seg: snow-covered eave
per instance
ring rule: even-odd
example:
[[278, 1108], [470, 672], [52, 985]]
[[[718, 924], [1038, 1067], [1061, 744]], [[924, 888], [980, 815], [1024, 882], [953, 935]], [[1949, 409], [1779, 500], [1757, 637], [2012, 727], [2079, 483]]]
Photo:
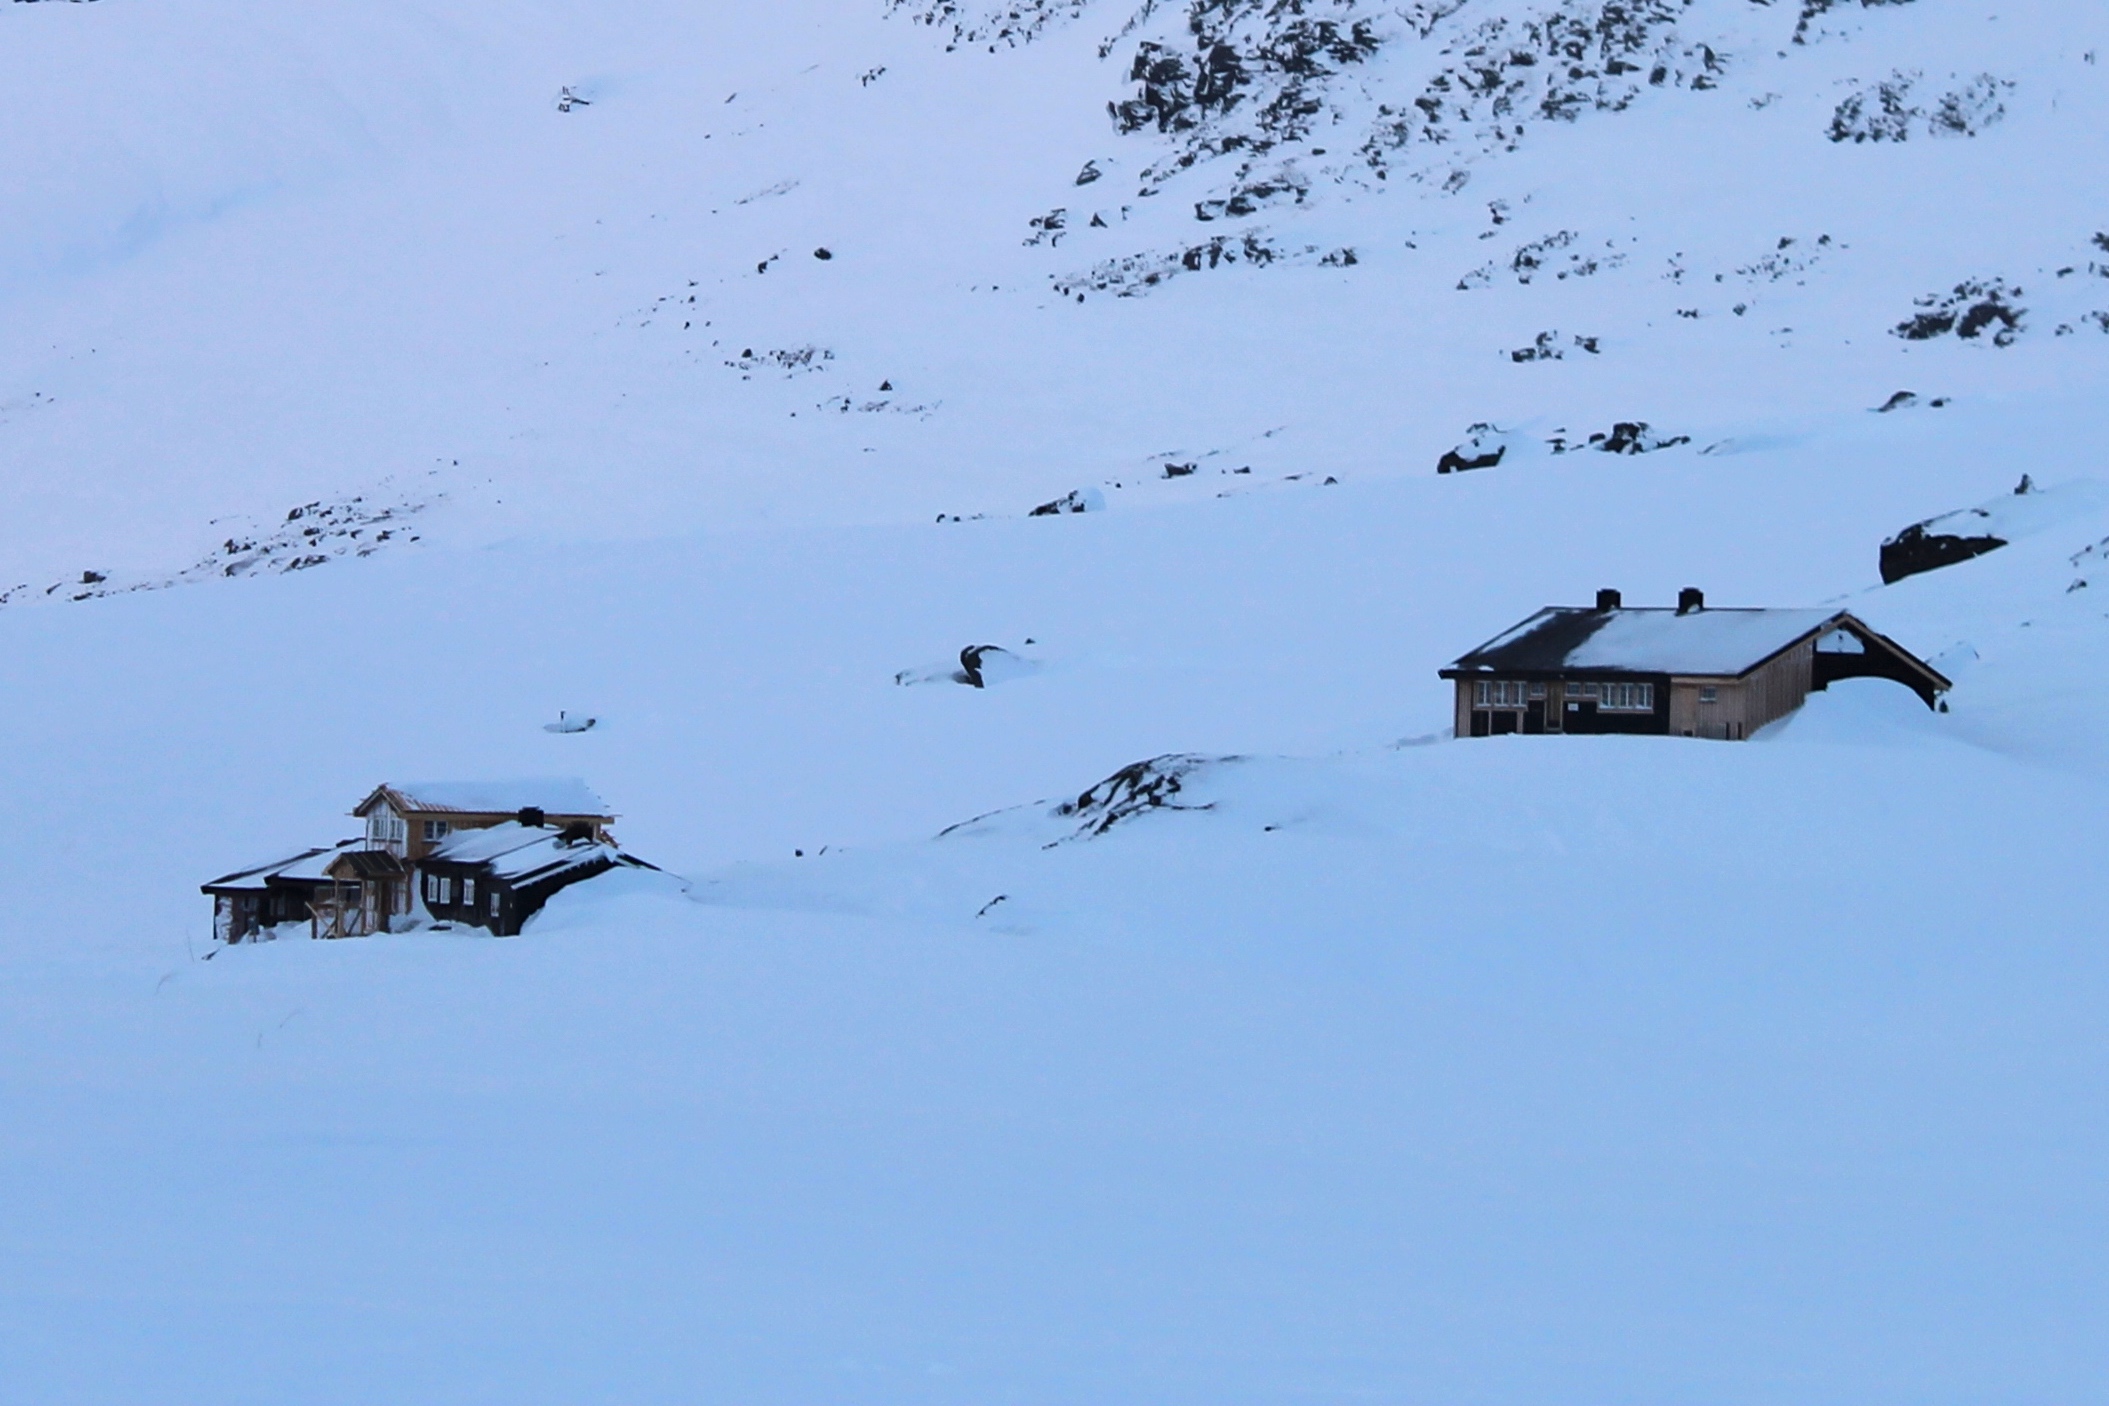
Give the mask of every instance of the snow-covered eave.
[[1548, 608], [1438, 671], [1444, 680], [1500, 678], [1547, 682], [1576, 678], [1619, 678], [1712, 684], [1740, 682], [1799, 647], [1836, 629], [1848, 629], [1867, 643], [1878, 646], [1911, 671], [1922, 677], [1935, 694], [1950, 691], [1953, 682], [1894, 640], [1874, 629], [1849, 611], [1838, 610], [1739, 670], [1700, 670], [1597, 663], [1528, 668], [1464, 663], [1468, 659], [1525, 635], [1556, 608]]
[[473, 806], [454, 804], [422, 797], [395, 785], [385, 783], [377, 787], [350, 812], [353, 817], [363, 818], [380, 803], [385, 801], [400, 814], [408, 816], [428, 814], [511, 816], [526, 808], [540, 808], [550, 821], [584, 820], [612, 824], [621, 818], [602, 802], [594, 809], [557, 809], [527, 806]]

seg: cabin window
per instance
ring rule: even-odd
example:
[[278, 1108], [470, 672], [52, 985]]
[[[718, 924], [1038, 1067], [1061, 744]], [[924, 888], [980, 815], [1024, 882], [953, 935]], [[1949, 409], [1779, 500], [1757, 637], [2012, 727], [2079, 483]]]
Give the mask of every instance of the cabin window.
[[451, 828], [449, 822], [441, 820], [428, 820], [423, 821], [422, 832], [424, 841], [428, 843], [436, 842], [447, 836]]
[[461, 901], [464, 906], [473, 906], [475, 902], [475, 881], [473, 877], [464, 877], [462, 881], [462, 896]]
[[1599, 685], [1592, 683], [1567, 683], [1564, 688], [1565, 697], [1571, 701], [1589, 700], [1593, 701], [1599, 698]]
[[436, 875], [428, 873], [424, 876], [424, 900], [429, 904], [438, 903], [438, 880]]
[[488, 900], [489, 912], [492, 919], [497, 919], [500, 915], [501, 896], [499, 891], [493, 889], [488, 892]]
[[383, 845], [402, 842], [407, 836], [407, 824], [388, 807], [383, 804], [368, 815], [368, 838], [371, 843]]
[[1526, 696], [1534, 686], [1537, 690], [1535, 697], [1544, 697], [1543, 684], [1532, 686], [1519, 681], [1477, 681], [1475, 687], [1475, 707], [1499, 709], [1520, 708], [1525, 705]]
[[1712, 704], [1718, 702], [1718, 687], [1702, 687], [1699, 691], [1699, 703], [1704, 704]]
[[1606, 683], [1598, 686], [1600, 691], [1600, 708], [1609, 711], [1652, 711], [1654, 707], [1653, 685], [1649, 683]]
[[452, 904], [453, 881], [451, 877], [427, 874], [425, 886], [425, 896], [428, 904]]

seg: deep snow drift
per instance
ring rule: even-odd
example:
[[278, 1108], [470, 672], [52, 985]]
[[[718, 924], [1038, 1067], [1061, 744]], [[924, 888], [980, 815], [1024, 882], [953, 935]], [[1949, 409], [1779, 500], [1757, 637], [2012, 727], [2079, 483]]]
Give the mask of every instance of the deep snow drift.
[[[25, 1401], [2046, 1401], [2089, 1399], [2106, 1379], [2101, 1059], [2109, 554], [2104, 18], [2080, 3], [1179, 3], [374, 4], [97, 1], [0, 10], [13, 122], [0, 159], [2, 757], [25, 816], [0, 865], [0, 1395]], [[1848, 608], [1956, 681], [1945, 713], [1881, 682], [1841, 684], [1747, 745], [1644, 738], [1450, 739], [1446, 661], [1546, 604], [1667, 604], [1688, 584], [1717, 604]], [[202, 879], [343, 835], [375, 782], [580, 775], [617, 811], [623, 848], [661, 865], [566, 890], [515, 940], [444, 934], [213, 949]], [[1882, 542], [1982, 504], [2008, 546], [1882, 586]]]

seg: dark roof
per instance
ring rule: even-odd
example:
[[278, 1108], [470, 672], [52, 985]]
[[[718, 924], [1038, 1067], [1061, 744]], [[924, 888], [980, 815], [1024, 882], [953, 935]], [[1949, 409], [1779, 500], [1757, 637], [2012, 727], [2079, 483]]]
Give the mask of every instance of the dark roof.
[[1825, 609], [1700, 608], [1682, 611], [1670, 608], [1597, 609], [1549, 606], [1440, 671], [1444, 678], [1483, 676], [1662, 675], [1739, 678], [1807, 639], [1841, 632], [1896, 663], [1923, 694], [1945, 691], [1951, 682], [1913, 654], [1845, 611]]
[[334, 867], [340, 866], [359, 878], [403, 877], [407, 871], [401, 860], [390, 852], [383, 850], [356, 850], [343, 855]]
[[322, 881], [321, 874], [331, 857], [360, 843], [356, 840], [345, 840], [329, 846], [311, 847], [293, 855], [266, 864], [252, 866], [217, 878], [201, 886], [204, 893], [261, 891], [274, 884], [285, 885], [315, 884]]
[[1801, 641], [1851, 617], [1844, 612], [1821, 609], [1696, 609], [1682, 612], [1669, 608], [1592, 609], [1584, 607], [1549, 607], [1456, 660], [1444, 674], [1542, 673], [1740, 676]]

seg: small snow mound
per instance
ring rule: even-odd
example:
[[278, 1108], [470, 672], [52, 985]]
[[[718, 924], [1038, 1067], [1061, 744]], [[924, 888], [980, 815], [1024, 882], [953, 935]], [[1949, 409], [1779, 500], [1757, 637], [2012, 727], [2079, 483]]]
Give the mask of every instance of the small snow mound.
[[1756, 734], [1759, 740], [1854, 746], [1919, 746], [1947, 734], [1943, 718], [1930, 710], [1911, 690], [1885, 679], [1861, 678], [1836, 681], [1824, 691], [1811, 694], [1802, 708]]
[[972, 645], [961, 649], [957, 664], [940, 664], [899, 671], [894, 676], [895, 684], [901, 686], [947, 683], [982, 688], [1037, 674], [1043, 666], [1040, 662], [996, 645]]
[[526, 924], [525, 934], [542, 937], [579, 931], [599, 937], [626, 930], [646, 930], [668, 922], [693, 922], [688, 905], [694, 902], [689, 881], [677, 875], [655, 869], [623, 865], [561, 890]]

